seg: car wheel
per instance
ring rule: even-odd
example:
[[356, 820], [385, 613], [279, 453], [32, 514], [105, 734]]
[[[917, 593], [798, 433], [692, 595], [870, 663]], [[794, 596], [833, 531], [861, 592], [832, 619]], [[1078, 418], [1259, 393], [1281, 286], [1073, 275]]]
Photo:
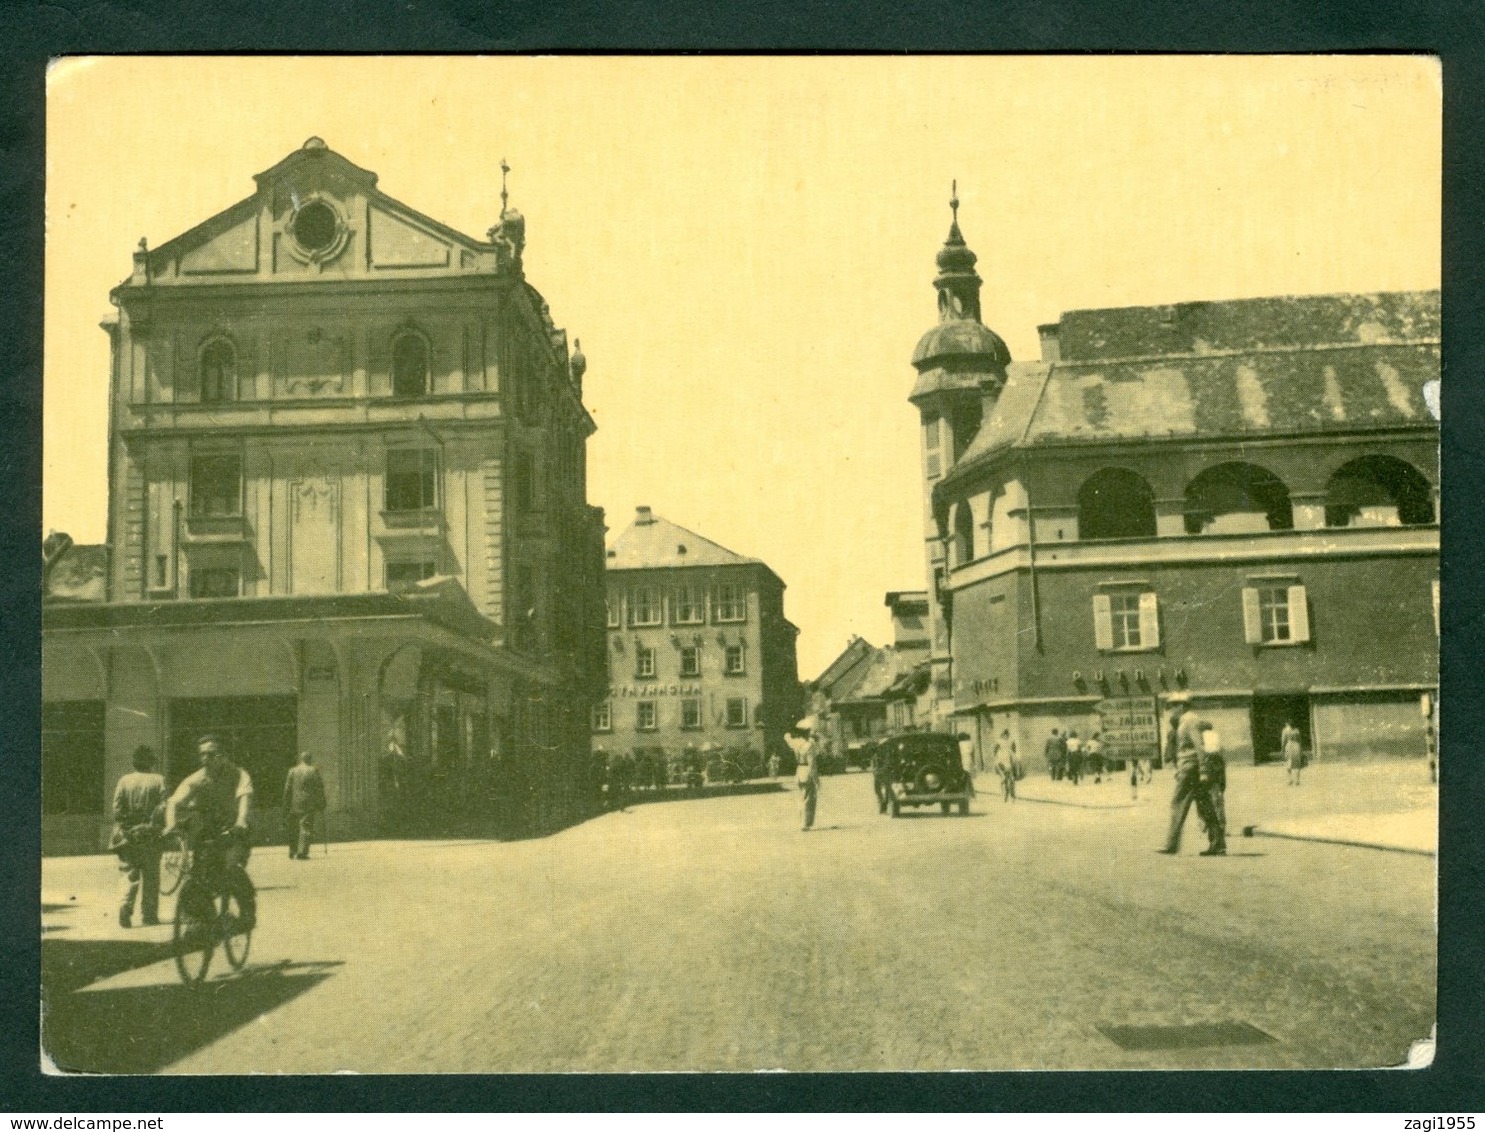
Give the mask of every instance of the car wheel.
[[969, 813], [969, 802], [967, 798], [959, 802], [959, 814], [966, 817]]
[[890, 816], [895, 819], [899, 817], [901, 812], [901, 806], [899, 801], [894, 797], [890, 802]]
[[941, 810], [942, 814], [947, 815], [951, 812], [951, 803], [947, 802], [941, 802]]

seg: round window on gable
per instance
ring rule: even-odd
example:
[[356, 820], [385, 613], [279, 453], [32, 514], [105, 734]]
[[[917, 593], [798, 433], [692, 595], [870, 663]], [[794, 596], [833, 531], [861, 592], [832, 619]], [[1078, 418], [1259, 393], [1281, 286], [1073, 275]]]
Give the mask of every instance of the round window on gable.
[[329, 205], [321, 201], [313, 201], [300, 208], [293, 221], [293, 236], [300, 246], [311, 253], [328, 251], [335, 242], [339, 231], [339, 223], [337, 215]]

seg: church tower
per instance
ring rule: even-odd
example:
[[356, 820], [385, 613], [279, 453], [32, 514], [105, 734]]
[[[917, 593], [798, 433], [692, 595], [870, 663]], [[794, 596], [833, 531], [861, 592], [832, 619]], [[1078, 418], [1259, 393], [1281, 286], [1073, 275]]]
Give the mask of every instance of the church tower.
[[1005, 383], [1010, 354], [1003, 340], [981, 322], [980, 278], [976, 271], [977, 257], [965, 242], [957, 220], [957, 181], [950, 202], [952, 217], [950, 230], [936, 260], [938, 271], [935, 281], [939, 322], [920, 339], [911, 358], [918, 375], [910, 400], [920, 413], [924, 534], [931, 631], [933, 725], [943, 727], [953, 706], [950, 648], [952, 613], [946, 589], [948, 533], [946, 516], [935, 513], [933, 494], [936, 485], [962, 456], [980, 428], [984, 406], [994, 403]]

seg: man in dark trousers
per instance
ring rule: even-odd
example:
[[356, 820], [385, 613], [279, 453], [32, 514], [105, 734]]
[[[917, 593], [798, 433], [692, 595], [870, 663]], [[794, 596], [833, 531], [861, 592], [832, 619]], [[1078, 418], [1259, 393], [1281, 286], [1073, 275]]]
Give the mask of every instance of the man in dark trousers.
[[157, 924], [160, 880], [162, 806], [165, 798], [164, 778], [154, 771], [155, 757], [150, 746], [142, 745], [136, 748], [132, 758], [133, 771], [121, 777], [116, 786], [113, 801], [114, 830], [109, 844], [119, 858], [121, 871], [126, 877], [125, 891], [120, 905], [118, 920], [121, 927], [130, 928], [133, 911], [137, 898], [143, 924], [149, 926]]
[[326, 794], [320, 771], [313, 764], [311, 752], [302, 751], [297, 764], [289, 770], [284, 787], [284, 807], [289, 820], [286, 824], [291, 828], [289, 854], [291, 859], [307, 859], [313, 839], [315, 818], [326, 810]]
[[1193, 801], [1208, 832], [1209, 847], [1201, 853], [1206, 856], [1226, 855], [1225, 836], [1222, 823], [1216, 811], [1202, 764], [1203, 744], [1201, 737], [1205, 722], [1190, 710], [1185, 693], [1175, 693], [1167, 700], [1174, 723], [1175, 791], [1172, 799], [1170, 823], [1165, 844], [1158, 852], [1173, 855], [1179, 852], [1182, 829]]
[[1067, 750], [1066, 743], [1060, 734], [1058, 728], [1053, 728], [1044, 748], [1044, 755], [1048, 764], [1050, 776], [1054, 782], [1062, 779], [1067, 759]]

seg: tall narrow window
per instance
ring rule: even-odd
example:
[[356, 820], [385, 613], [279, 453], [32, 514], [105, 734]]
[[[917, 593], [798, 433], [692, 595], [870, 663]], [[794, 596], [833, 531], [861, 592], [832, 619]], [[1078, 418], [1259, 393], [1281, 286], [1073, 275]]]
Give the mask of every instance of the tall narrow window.
[[1102, 651], [1131, 651], [1156, 649], [1160, 643], [1158, 597], [1153, 591], [1134, 589], [1116, 589], [1111, 592], [1096, 594], [1093, 601], [1096, 647]]
[[596, 732], [609, 732], [611, 728], [611, 702], [606, 700], [594, 706], [592, 712], [592, 730]]
[[658, 591], [652, 587], [635, 587], [630, 594], [630, 624], [634, 626], [658, 626], [661, 622], [661, 604]]
[[242, 468], [240, 456], [233, 454], [193, 456], [190, 468], [190, 512], [193, 517], [205, 518], [218, 517], [236, 517], [241, 515], [242, 485]]
[[717, 586], [714, 610], [714, 619], [718, 622], [741, 622], [746, 620], [746, 595], [742, 587], [736, 584], [724, 583]]
[[616, 595], [610, 595], [606, 600], [607, 627], [613, 629], [621, 627], [620, 612], [621, 599]]
[[656, 650], [652, 647], [638, 646], [635, 651], [636, 663], [635, 674], [637, 678], [653, 678], [656, 674]]
[[1242, 590], [1245, 639], [1247, 643], [1276, 645], [1304, 643], [1310, 639], [1310, 631], [1307, 592], [1304, 585], [1261, 581]]
[[705, 618], [705, 610], [704, 589], [693, 585], [680, 587], [675, 591], [674, 624], [702, 624]]
[[636, 706], [636, 727], [640, 730], [655, 730], [658, 726], [658, 715], [656, 702], [651, 701], [641, 701]]
[[739, 644], [726, 645], [724, 670], [727, 675], [740, 675], [745, 673], [745, 653], [743, 645]]
[[729, 698], [726, 702], [726, 727], [731, 728], [746, 728], [748, 723], [747, 699], [743, 698]]
[[680, 676], [685, 677], [700, 677], [700, 649], [695, 646], [683, 646], [680, 651]]
[[702, 726], [701, 700], [692, 698], [681, 700], [681, 727], [685, 730], [699, 730]]
[[405, 397], [424, 396], [428, 391], [429, 363], [427, 342], [419, 333], [409, 331], [398, 335], [394, 340], [392, 351], [392, 390], [394, 396]]
[[432, 449], [392, 449], [387, 452], [385, 492], [386, 510], [390, 512], [405, 512], [437, 508], [437, 452]]
[[220, 403], [236, 400], [236, 362], [235, 351], [231, 342], [224, 339], [216, 339], [207, 345], [201, 354], [200, 373], [201, 402], [206, 403]]

